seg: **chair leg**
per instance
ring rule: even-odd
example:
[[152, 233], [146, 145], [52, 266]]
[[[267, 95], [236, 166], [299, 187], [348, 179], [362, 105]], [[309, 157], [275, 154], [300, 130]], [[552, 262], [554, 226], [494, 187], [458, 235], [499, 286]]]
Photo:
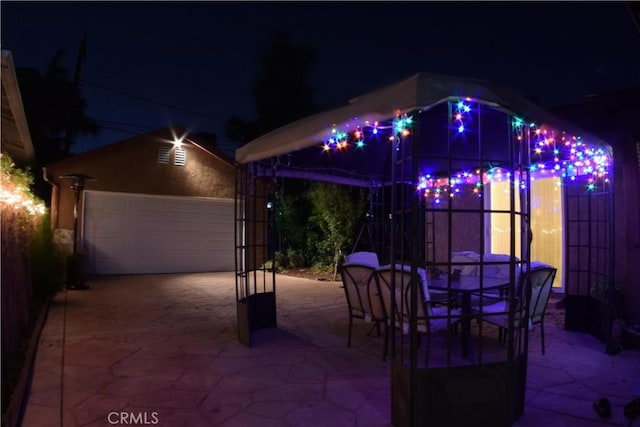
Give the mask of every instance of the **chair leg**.
[[386, 322], [384, 325], [384, 336], [383, 353], [382, 361], [386, 361], [386, 357], [388, 353], [388, 349], [389, 333], [388, 325]]
[[428, 330], [427, 335], [425, 338], [426, 339], [425, 352], [425, 368], [427, 368], [429, 364], [430, 348], [431, 340], [431, 336], [430, 338], [431, 332], [429, 331]]
[[351, 337], [352, 329], [353, 319], [350, 315], [349, 317], [349, 321], [348, 336], [348, 347], [351, 347]]
[[367, 333], [367, 336], [373, 336], [371, 335], [374, 329], [378, 330], [377, 331], [377, 336], [381, 335], [380, 334], [379, 325], [377, 321], [376, 322], [370, 329]]
[[545, 355], [545, 349], [544, 330], [544, 318], [542, 318], [542, 320], [540, 324], [541, 330], [541, 336], [542, 350], [542, 354]]

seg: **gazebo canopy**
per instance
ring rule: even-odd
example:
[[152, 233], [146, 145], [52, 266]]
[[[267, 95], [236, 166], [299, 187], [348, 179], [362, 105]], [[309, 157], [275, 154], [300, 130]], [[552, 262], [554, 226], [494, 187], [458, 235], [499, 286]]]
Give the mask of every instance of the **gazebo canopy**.
[[[347, 105], [304, 118], [270, 132], [240, 147], [236, 152], [236, 160], [240, 163], [249, 163], [274, 157], [289, 169], [289, 175], [323, 180], [321, 176], [331, 175], [340, 176], [342, 181], [354, 185], [367, 185], [373, 175], [388, 176], [389, 150], [382, 144], [368, 144], [366, 157], [363, 150], [355, 150], [348, 156], [332, 156], [322, 152], [322, 144], [332, 138], [336, 132], [354, 133], [379, 126], [389, 128], [394, 118], [414, 112], [426, 112], [451, 102], [462, 100], [472, 102], [520, 119], [524, 123], [552, 129], [558, 134], [577, 136], [589, 146], [602, 148], [610, 156], [612, 148], [603, 141], [552, 115], [534, 103], [512, 90], [491, 85], [483, 81], [423, 73], [418, 73], [404, 80], [352, 99]], [[301, 172], [295, 173], [296, 168]]]

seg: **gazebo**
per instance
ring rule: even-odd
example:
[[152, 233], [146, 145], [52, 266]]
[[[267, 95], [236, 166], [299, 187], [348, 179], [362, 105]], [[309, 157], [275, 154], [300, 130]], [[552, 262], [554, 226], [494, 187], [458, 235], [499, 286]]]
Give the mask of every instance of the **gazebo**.
[[[556, 286], [566, 294], [568, 324], [583, 315], [600, 288], [613, 280], [612, 187], [612, 150], [606, 143], [558, 119], [515, 92], [480, 81], [421, 73], [351, 100], [347, 105], [299, 120], [253, 140], [237, 150], [236, 209], [236, 286], [239, 341], [251, 346], [251, 332], [276, 325], [276, 276], [273, 268], [274, 192], [281, 178], [300, 178], [368, 188], [370, 204], [367, 216], [373, 245], [382, 263], [389, 263], [392, 270], [406, 268], [417, 278], [421, 270], [439, 269], [446, 272], [472, 266], [481, 272], [498, 267], [505, 273], [509, 302], [506, 344], [496, 347], [494, 333], [483, 326], [482, 315], [474, 315], [478, 325], [471, 344], [473, 352], [460, 355], [459, 340], [450, 336], [426, 346], [419, 337], [415, 306], [419, 292], [412, 286], [409, 305], [400, 305], [409, 319], [405, 327], [392, 327], [390, 338], [392, 422], [395, 426], [440, 425], [510, 425], [523, 413], [529, 328], [517, 319], [529, 308], [531, 286], [517, 286], [534, 261], [557, 267]], [[472, 262], [460, 262], [455, 254], [473, 252], [481, 256]], [[460, 318], [450, 308], [442, 318], [452, 327]], [[488, 262], [484, 254], [506, 254], [506, 261]], [[445, 276], [449, 295], [454, 294], [451, 274]]]

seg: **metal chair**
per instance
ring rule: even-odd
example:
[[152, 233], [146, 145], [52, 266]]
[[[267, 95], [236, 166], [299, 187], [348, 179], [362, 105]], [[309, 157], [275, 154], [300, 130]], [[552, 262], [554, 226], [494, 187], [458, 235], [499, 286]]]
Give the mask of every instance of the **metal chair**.
[[[412, 309], [411, 290], [413, 286], [417, 286], [417, 296], [415, 317], [417, 322], [417, 331], [419, 335], [424, 335], [427, 341], [425, 363], [428, 364], [430, 345], [430, 335], [436, 331], [449, 328], [460, 320], [460, 310], [449, 307], [432, 307], [429, 298], [429, 293], [426, 281], [420, 274], [412, 276], [410, 267], [406, 265], [397, 265], [393, 271], [391, 266], [387, 265], [376, 269], [377, 283], [384, 310], [387, 316], [389, 325], [400, 329], [404, 335], [409, 332], [410, 322], [412, 315]], [[385, 360], [388, 349], [389, 332], [386, 328], [384, 353]], [[391, 313], [395, 313], [395, 319], [391, 320]], [[392, 298], [394, 288], [395, 286], [395, 298]]]
[[[347, 302], [349, 315], [348, 346], [351, 347], [352, 328], [354, 319], [358, 319], [375, 323], [369, 333], [375, 328], [379, 336], [381, 323], [385, 329], [385, 337], [387, 325], [386, 315], [380, 299], [375, 277], [376, 269], [374, 266], [353, 263], [342, 265], [340, 272]], [[383, 352], [383, 360], [385, 354], [386, 348]]]
[[507, 296], [503, 297], [500, 301], [481, 307], [474, 307], [481, 320], [498, 326], [499, 330], [499, 339], [502, 340], [507, 336], [503, 333], [509, 326], [509, 313], [510, 309], [509, 302], [514, 301], [517, 306], [513, 308], [514, 316], [513, 328], [517, 328], [521, 326], [521, 319], [518, 319], [518, 313], [524, 313], [522, 302], [525, 302], [519, 297], [527, 294], [521, 294], [521, 285], [529, 286], [531, 293], [528, 312], [524, 320], [529, 328], [531, 328], [536, 325], [540, 325], [541, 329], [542, 354], [545, 354], [544, 330], [544, 317], [547, 305], [557, 270], [556, 268], [546, 265], [531, 266], [530, 271], [526, 272], [521, 276], [515, 289], [515, 297], [511, 299]]

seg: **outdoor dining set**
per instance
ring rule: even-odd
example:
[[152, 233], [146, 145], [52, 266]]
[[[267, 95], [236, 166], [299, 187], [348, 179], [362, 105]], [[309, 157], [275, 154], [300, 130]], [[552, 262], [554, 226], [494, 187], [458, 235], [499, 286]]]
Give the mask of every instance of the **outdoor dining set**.
[[[462, 358], [469, 358], [472, 339], [472, 321], [485, 322], [496, 326], [498, 342], [506, 342], [507, 334], [517, 334], [520, 330], [538, 325], [541, 329], [542, 353], [545, 353], [544, 336], [544, 316], [557, 268], [540, 262], [530, 262], [528, 266], [511, 262], [511, 256], [502, 254], [481, 254], [471, 251], [452, 253], [449, 272], [435, 268], [417, 267], [414, 272], [408, 264], [380, 265], [375, 252], [356, 252], [347, 256], [341, 268], [341, 276], [349, 312], [349, 325], [347, 345], [351, 346], [353, 323], [355, 318], [372, 323], [372, 329], [384, 337], [383, 360], [388, 356], [390, 340], [394, 333], [406, 336], [409, 332], [411, 319], [415, 319], [418, 336], [426, 339], [426, 355], [428, 364], [430, 336], [439, 331], [447, 330], [455, 334], [460, 326], [460, 354]], [[510, 270], [515, 265], [515, 274]]]

